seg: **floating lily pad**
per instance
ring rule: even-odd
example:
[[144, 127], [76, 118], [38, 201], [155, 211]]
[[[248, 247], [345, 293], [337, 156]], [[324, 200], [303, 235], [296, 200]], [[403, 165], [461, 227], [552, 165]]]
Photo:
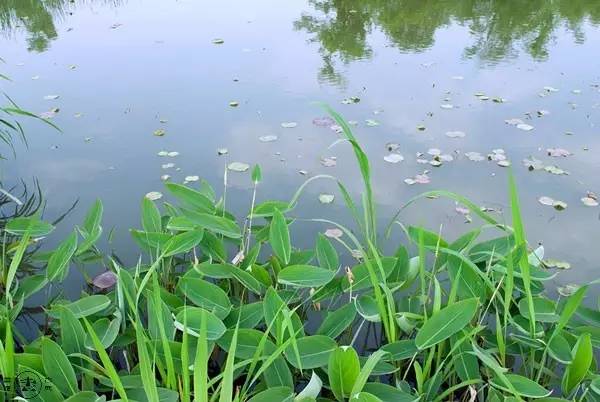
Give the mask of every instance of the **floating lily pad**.
[[308, 171], [304, 170], [299, 170], [298, 173], [304, 176], [308, 174]]
[[580, 286], [575, 284], [568, 284], [566, 285], [557, 287], [557, 290], [560, 295], [564, 297], [569, 297], [574, 294], [577, 290], [579, 290]]
[[377, 121], [372, 119], [366, 119], [365, 122], [367, 126], [372, 127], [380, 125], [381, 124]]
[[166, 181], [170, 179], [171, 177], [170, 175], [166, 174], [164, 175], [163, 175], [159, 178], [163, 181]]
[[561, 261], [553, 259], [545, 259], [547, 260], [543, 260], [543, 265], [548, 268], [553, 268], [562, 269], [566, 270], [571, 268], [571, 264], [565, 261]]
[[513, 125], [516, 126], [520, 124], [524, 124], [524, 122], [522, 119], [516, 118], [513, 118], [505, 120], [505, 123], [509, 125]]
[[552, 197], [543, 196], [539, 198], [538, 201], [539, 202], [543, 205], [549, 206], [553, 206], [554, 202], [554, 199], [550, 198]]
[[239, 106], [239, 102], [237, 101], [230, 101], [229, 104], [230, 107], [237, 107]]
[[59, 109], [58, 108], [54, 108], [46, 112], [41, 113], [39, 116], [43, 119], [50, 119], [54, 118], [59, 111]]
[[557, 175], [569, 175], [569, 172], [566, 171], [554, 165], [549, 165], [544, 167], [544, 170], [549, 173]]
[[267, 135], [259, 137], [259, 141], [264, 142], [273, 142], [277, 140], [279, 138], [275, 135]]
[[329, 127], [335, 124], [335, 120], [328, 116], [324, 116], [326, 117], [318, 117], [313, 119], [312, 122], [315, 126], [322, 127]]
[[441, 154], [441, 150], [436, 148], [430, 148], [427, 152], [428, 154], [433, 156], [437, 156]]
[[410, 185], [417, 184], [426, 184], [430, 183], [430, 179], [428, 175], [425, 173], [416, 175], [412, 178], [408, 178], [404, 180], [405, 183]]
[[538, 116], [541, 117], [545, 116], [550, 114], [551, 113], [547, 110], [538, 110], [537, 113]]
[[467, 134], [462, 131], [449, 131], [445, 133], [446, 136], [450, 138], [464, 138], [466, 135]]
[[524, 123], [519, 123], [521, 124], [517, 124], [516, 127], [517, 128], [524, 131], [530, 131], [534, 129], [535, 128], [531, 125]]
[[109, 28], [115, 30], [113, 29], [117, 29], [123, 25], [122, 23], [116, 23], [112, 24]]
[[46, 95], [45, 97], [44, 95], [44, 100], [56, 100], [60, 98], [60, 96], [58, 95]]
[[530, 157], [523, 160], [523, 165], [528, 168], [527, 169], [531, 171], [536, 170], [540, 170], [544, 168], [544, 163], [540, 160], [533, 157]]
[[164, 129], [158, 129], [154, 131], [153, 135], [156, 136], [164, 136], [166, 133]]
[[192, 176], [187, 176], [183, 179], [187, 182], [195, 182], [199, 181], [199, 176], [195, 175], [190, 175]]
[[173, 163], [166, 163], [161, 165], [162, 169], [167, 169], [172, 168], [176, 165]]
[[555, 200], [553, 207], [557, 210], [561, 211], [566, 209], [568, 205], [568, 204], [562, 201]]
[[157, 191], [153, 191], [148, 193], [144, 196], [148, 199], [152, 201], [162, 198], [163, 194]]
[[337, 162], [335, 157], [322, 157], [320, 161], [323, 166], [328, 167], [332, 167], [336, 166]]
[[106, 289], [110, 288], [116, 284], [117, 280], [117, 275], [111, 271], [107, 271], [96, 276], [92, 281], [92, 284], [96, 287], [100, 289]]
[[478, 152], [466, 152], [465, 155], [468, 159], [472, 161], [479, 162], [485, 160], [485, 159], [482, 154], [481, 154]]
[[598, 200], [588, 196], [586, 197], [581, 198], [582, 203], [586, 206], [591, 207], [596, 207], [599, 205]]
[[541, 196], [538, 200], [542, 205], [551, 206], [560, 211], [566, 209], [568, 204], [564, 202], [559, 200], [555, 200], [550, 197], [545, 196]]
[[220, 155], [224, 155], [228, 154], [228, 149], [226, 148], [221, 148], [217, 149], [217, 154]]
[[297, 123], [295, 122], [283, 122], [282, 124], [281, 122], [281, 127], [284, 128], [293, 128], [297, 127]]
[[342, 104], [348, 104], [359, 103], [361, 98], [354, 96], [352, 97], [346, 98], [341, 101]]
[[385, 146], [388, 151], [391, 152], [395, 151], [400, 148], [400, 145], [397, 143], [387, 143], [386, 146]]
[[228, 165], [228, 169], [232, 171], [240, 172], [244, 172], [248, 170], [250, 166], [248, 164], [240, 162], [233, 162]]
[[224, 42], [224, 40], [220, 38], [216, 38], [212, 40], [212, 44], [223, 44]]
[[329, 127], [332, 131], [333, 131], [339, 134], [343, 132], [343, 128], [340, 125], [334, 124]]
[[401, 155], [397, 153], [392, 153], [390, 154], [383, 157], [385, 158], [383, 158], [386, 162], [393, 163], [398, 163], [404, 160], [404, 157]]
[[168, 151], [166, 151], [162, 150], [164, 151], [160, 151], [156, 154], [159, 155], [157, 156], [164, 157], [168, 155]]
[[168, 152], [167, 155], [169, 157], [175, 157], [179, 155], [179, 152], [175, 151], [170, 151], [172, 152]]
[[502, 167], [507, 167], [511, 166], [511, 165], [510, 161], [506, 160], [501, 160], [497, 162], [497, 166], [498, 165]]
[[454, 76], [450, 77], [454, 80], [464, 80], [464, 77], [459, 75]]
[[559, 148], [550, 148], [546, 149], [548, 155], [554, 157], [566, 157], [571, 155], [573, 154], [569, 151], [565, 149]]
[[320, 194], [318, 198], [321, 203], [324, 204], [329, 204], [333, 202], [335, 197], [334, 196], [333, 194]]
[[423, 125], [417, 125], [417, 130], [421, 131], [425, 131], [426, 129], [427, 128]]
[[443, 163], [439, 160], [434, 159], [430, 161], [429, 160], [429, 164], [432, 166], [436, 167], [440, 167], [442, 164]]
[[560, 90], [551, 86], [545, 86], [544, 89], [545, 91], [550, 92], [557, 92]]
[[454, 107], [454, 105], [453, 104], [445, 103], [446, 104], [442, 104], [439, 106], [443, 109], [453, 109]]
[[324, 233], [324, 234], [326, 237], [338, 239], [342, 237], [343, 235], [343, 231], [337, 228], [330, 228], [332, 229], [327, 229]]

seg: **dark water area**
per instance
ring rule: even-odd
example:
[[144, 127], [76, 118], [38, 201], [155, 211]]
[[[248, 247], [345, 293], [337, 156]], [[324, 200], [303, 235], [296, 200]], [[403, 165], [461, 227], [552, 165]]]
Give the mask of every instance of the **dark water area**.
[[[371, 159], [375, 196], [382, 228], [402, 205], [421, 192], [442, 189], [460, 193], [479, 204], [498, 210], [499, 220], [507, 219], [508, 196], [506, 159], [513, 167], [520, 193], [529, 243], [545, 245], [546, 257], [569, 262], [572, 268], [558, 276], [554, 285], [586, 282], [599, 277], [600, 207], [588, 207], [580, 200], [590, 192], [600, 194], [600, 30], [600, 3], [596, 1], [466, 1], [228, 1], [212, 2], [157, 0], [70, 1], [58, 0], [1, 0], [0, 5], [0, 72], [13, 80], [0, 85], [20, 106], [39, 114], [59, 108], [51, 120], [62, 129], [62, 134], [36, 121], [24, 124], [29, 146], [16, 144], [16, 156], [0, 162], [0, 180], [6, 185], [38, 180], [47, 204], [44, 216], [51, 221], [79, 201], [48, 241], [49, 248], [73, 229], [96, 198], [102, 199], [105, 209], [101, 247], [133, 265], [139, 253], [127, 231], [140, 226], [139, 207], [142, 197], [150, 191], [164, 191], [161, 175], [180, 183], [195, 176], [206, 179], [222, 195], [225, 169], [231, 162], [262, 165], [264, 180], [259, 187], [258, 200], [289, 199], [308, 177], [326, 173], [342, 180], [357, 200], [363, 190], [350, 147], [342, 142], [330, 147], [339, 137], [333, 130], [312, 121], [326, 114], [315, 102], [326, 102], [352, 122], [355, 133]], [[472, 224], [453, 201], [421, 200], [399, 215], [403, 225], [420, 224], [451, 239], [481, 223], [474, 215]], [[302, 195], [295, 216], [348, 222], [350, 217], [332, 180], [314, 180]], [[240, 217], [249, 209], [252, 194], [250, 172], [227, 172], [227, 206]], [[314, 233], [328, 227], [302, 220], [294, 223], [293, 242], [298, 247], [313, 247]], [[64, 295], [76, 299], [84, 273], [73, 269]], [[564, 212], [539, 202], [541, 196], [567, 203]], [[424, 172], [430, 183], [406, 184]], [[528, 170], [524, 158], [550, 170]], [[402, 236], [399, 226], [388, 244], [390, 250]], [[321, 204], [319, 194], [334, 194], [333, 203]], [[325, 167], [321, 158], [336, 157], [336, 166]], [[90, 276], [104, 269], [99, 266], [85, 267]], [[436, 154], [443, 165], [432, 166]], [[158, 156], [175, 151], [177, 156]], [[227, 155], [216, 153], [226, 147]]]

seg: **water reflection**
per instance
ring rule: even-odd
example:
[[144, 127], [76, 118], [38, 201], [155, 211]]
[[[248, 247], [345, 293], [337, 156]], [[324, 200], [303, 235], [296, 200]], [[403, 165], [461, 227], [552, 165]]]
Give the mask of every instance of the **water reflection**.
[[373, 56], [368, 34], [380, 31], [385, 35], [390, 44], [403, 52], [422, 52], [435, 44], [437, 30], [455, 24], [468, 30], [473, 42], [464, 49], [464, 58], [478, 57], [483, 63], [494, 63], [516, 57], [522, 50], [537, 60], [545, 60], [549, 54], [549, 48], [557, 32], [562, 29], [570, 33], [577, 44], [585, 40], [584, 23], [600, 24], [600, 2], [591, 0], [465, 0], [461, 1], [445, 0], [308, 0], [316, 12], [304, 13], [294, 24], [296, 29], [308, 32], [311, 36], [309, 41], [319, 43], [323, 66], [320, 71], [320, 78], [337, 83], [343, 82], [343, 78], [335, 67], [336, 60], [344, 64], [354, 60], [366, 59]]
[[94, 1], [86, 0], [2, 0], [0, 3], [0, 28], [5, 36], [10, 36], [18, 30], [24, 30], [27, 34], [28, 51], [43, 52], [47, 50], [51, 41], [55, 40], [58, 36], [55, 25], [56, 20], [61, 20], [67, 15], [71, 14], [74, 9], [78, 6], [89, 4], [108, 4], [117, 6], [124, 2], [121, 0], [98, 0]]

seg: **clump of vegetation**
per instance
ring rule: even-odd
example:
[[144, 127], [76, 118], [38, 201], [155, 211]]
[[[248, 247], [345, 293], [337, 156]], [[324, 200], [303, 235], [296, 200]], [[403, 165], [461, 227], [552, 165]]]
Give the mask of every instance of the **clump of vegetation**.
[[[439, 190], [422, 196], [447, 196], [471, 208], [486, 224], [452, 241], [421, 227], [404, 228], [411, 245], [398, 245], [394, 255], [385, 255], [378, 244], [383, 234], [392, 231], [378, 228], [369, 161], [346, 122], [330, 110], [355, 154], [365, 188], [360, 205], [356, 205], [341, 181], [337, 184], [358, 231], [325, 219], [310, 219], [336, 228], [316, 237], [314, 250], [294, 248], [289, 228], [295, 223], [293, 212], [304, 185], [290, 201], [268, 201], [256, 204], [256, 190], [262, 178], [258, 165], [252, 172], [254, 190], [249, 213], [241, 225], [206, 181], [191, 187], [168, 182], [165, 187], [176, 203], [141, 200], [141, 228], [130, 231], [144, 255], [134, 267], [127, 267], [111, 256], [103, 256], [95, 244], [102, 234], [102, 204], [98, 200], [89, 211], [83, 223], [52, 252], [27, 252], [54, 229], [37, 216], [12, 219], [3, 230], [16, 238], [14, 242], [6, 243], [2, 253], [0, 325], [0, 369], [7, 391], [0, 400], [8, 400], [18, 395], [33, 401], [188, 401], [207, 402], [358, 401], [362, 402], [433, 401], [593, 401], [600, 397], [600, 380], [594, 364], [594, 352], [600, 341], [598, 310], [583, 305], [588, 286], [571, 289], [571, 294], [557, 300], [548, 297], [543, 285], [555, 275], [541, 264], [542, 250], [528, 248], [514, 181], [509, 180], [512, 226], [504, 225], [463, 197]], [[77, 301], [54, 297], [42, 310], [31, 309], [29, 301], [38, 291], [65, 280], [71, 263], [81, 264], [102, 259], [108, 268]], [[18, 323], [33, 313], [45, 320], [32, 340], [20, 333]], [[44, 384], [33, 390], [18, 377], [23, 372]], [[355, 261], [345, 268], [339, 250], [346, 250]], [[497, 231], [497, 237], [479, 240], [483, 229]], [[314, 330], [305, 325], [308, 321], [318, 324]]]

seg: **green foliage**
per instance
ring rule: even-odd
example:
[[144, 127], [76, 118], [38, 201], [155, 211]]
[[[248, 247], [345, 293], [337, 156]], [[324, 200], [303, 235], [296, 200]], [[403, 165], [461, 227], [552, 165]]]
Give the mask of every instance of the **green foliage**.
[[[36, 216], [11, 220], [2, 231], [16, 239], [2, 250], [0, 321], [0, 374], [9, 379], [28, 369], [48, 381], [42, 400], [96, 401], [100, 400], [229, 402], [374, 401], [418, 401], [471, 400], [472, 391], [483, 401], [567, 400], [588, 401], [600, 399], [600, 382], [594, 358], [600, 343], [600, 311], [584, 304], [587, 285], [565, 299], [553, 300], [543, 288], [555, 275], [539, 264], [528, 247], [514, 179], [509, 179], [512, 227], [501, 224], [464, 198], [442, 190], [427, 194], [450, 198], [470, 207], [498, 236], [480, 241], [481, 228], [454, 239], [444, 239], [441, 234], [418, 227], [405, 229], [411, 244], [396, 244], [396, 252], [389, 256], [378, 245], [379, 236], [368, 159], [344, 120], [334, 114], [357, 158], [365, 190], [361, 200], [362, 216], [343, 185], [337, 182], [358, 230], [354, 231], [326, 219], [312, 220], [339, 228], [342, 237], [316, 236], [314, 251], [294, 248], [289, 232], [299, 192], [290, 201], [266, 201], [255, 206], [256, 192], [262, 176], [259, 166], [253, 170], [253, 198], [242, 229], [206, 182], [194, 188], [172, 183], [165, 184], [177, 203], [164, 205], [145, 199], [141, 203], [141, 228], [130, 231], [143, 256], [135, 266], [122, 268], [116, 259], [101, 252], [97, 244], [102, 235], [102, 203], [96, 200], [82, 224], [50, 253], [39, 252], [33, 239], [51, 234], [53, 227]], [[116, 284], [108, 289], [93, 289], [72, 302], [59, 295], [42, 307], [46, 323], [37, 338], [27, 342], [15, 322], [28, 312], [30, 298], [48, 285], [65, 279], [72, 264], [86, 272], [86, 263], [100, 261], [115, 272]], [[395, 242], [392, 231], [397, 215], [386, 231]]]

